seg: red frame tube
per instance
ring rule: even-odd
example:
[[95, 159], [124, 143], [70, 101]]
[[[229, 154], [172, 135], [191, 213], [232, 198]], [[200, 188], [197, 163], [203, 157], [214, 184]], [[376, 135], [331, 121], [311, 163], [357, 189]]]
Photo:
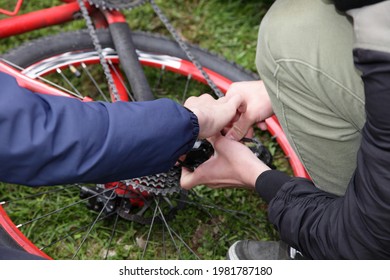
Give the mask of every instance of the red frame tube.
[[73, 97], [73, 96], [57, 89], [41, 82], [37, 80], [35, 80], [24, 75], [19, 71], [15, 69], [0, 61], [0, 71], [8, 74], [16, 78], [17, 82], [20, 86], [28, 89], [34, 92], [37, 92], [45, 94], [68, 97]]
[[289, 161], [290, 164], [293, 171], [294, 176], [310, 179], [310, 177], [297, 155], [289, 143], [285, 134], [283, 131], [281, 125], [274, 114], [273, 116], [265, 120], [268, 130], [278, 143]]
[[3, 9], [0, 8], [0, 13], [4, 14], [8, 16], [15, 16], [19, 11], [23, 2], [23, 0], [18, 0], [18, 2], [17, 2], [15, 7], [13, 11], [10, 11]]
[[[67, 22], [74, 20], [75, 14], [79, 12], [80, 8], [77, 2], [73, 2], [61, 5], [28, 13], [21, 15], [8, 18], [0, 20], [0, 38], [5, 38], [16, 35], [39, 29], [45, 27], [59, 24]], [[91, 10], [91, 6], [87, 3], [85, 3], [87, 8]]]

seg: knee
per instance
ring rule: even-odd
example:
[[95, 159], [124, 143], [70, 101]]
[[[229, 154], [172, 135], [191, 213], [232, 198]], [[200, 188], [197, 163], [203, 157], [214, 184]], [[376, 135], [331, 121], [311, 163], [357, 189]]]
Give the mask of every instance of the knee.
[[309, 38], [311, 37], [310, 33], [316, 28], [315, 23], [308, 18], [312, 16], [306, 8], [302, 8], [302, 3], [316, 2], [316, 0], [310, 0], [306, 1], [298, 0], [291, 1], [287, 0], [277, 0], [272, 6], [262, 20], [259, 29], [256, 57], [256, 64], [261, 75], [267, 74], [264, 72], [271, 72], [275, 69], [277, 60], [283, 58], [297, 58], [298, 53], [294, 55], [295, 48], [296, 49], [302, 48], [302, 42], [304, 36]]
[[334, 39], [343, 40], [342, 45], [350, 44], [353, 37], [350, 23], [344, 14], [338, 13], [332, 1], [322, 0], [277, 0], [269, 10], [263, 19], [260, 25], [259, 31], [256, 61], [257, 65], [262, 64], [270, 59], [276, 60], [285, 58], [298, 59], [304, 61], [313, 61], [318, 54], [317, 50], [320, 49], [326, 53], [335, 51]]

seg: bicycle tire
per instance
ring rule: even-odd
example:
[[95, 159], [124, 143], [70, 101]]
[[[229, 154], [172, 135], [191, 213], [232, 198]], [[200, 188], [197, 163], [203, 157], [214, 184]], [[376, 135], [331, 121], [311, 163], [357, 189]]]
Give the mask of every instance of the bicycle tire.
[[[50, 36], [28, 42], [20, 47], [11, 50], [2, 57], [24, 68], [40, 60], [63, 53], [83, 49], [92, 49], [93, 45], [86, 30], [80, 30], [72, 32], [62, 33], [58, 35]], [[233, 62], [228, 61], [219, 56], [194, 45], [189, 45], [190, 50], [203, 66], [230, 79], [234, 82], [239, 81], [254, 80], [259, 79], [258, 75], [245, 69]], [[144, 32], [132, 32], [133, 38], [136, 48], [151, 53], [158, 53], [170, 55], [183, 59], [187, 59], [186, 55], [177, 43], [163, 36]], [[114, 47], [109, 33], [106, 29], [98, 29], [97, 34], [102, 47]]]
[[[75, 52], [93, 49], [93, 45], [86, 31], [75, 31], [61, 34], [32, 41], [13, 50], [3, 56], [4, 59], [22, 67], [28, 69], [40, 62], [69, 52]], [[204, 67], [211, 71], [217, 73], [230, 81], [225, 84], [218, 86], [222, 87], [222, 91], [226, 91], [230, 82], [254, 80], [258, 79], [258, 76], [245, 70], [237, 65], [217, 56], [195, 46], [190, 46], [190, 50]], [[185, 54], [176, 43], [164, 37], [147, 33], [134, 32], [133, 39], [137, 49], [149, 53], [155, 53], [167, 55], [182, 59], [186, 59]], [[17, 232], [15, 236], [11, 236], [13, 240], [18, 239], [18, 244], [23, 247], [28, 251], [37, 254], [41, 252], [36, 250], [32, 243], [11, 226], [11, 231]], [[106, 30], [98, 30], [98, 36], [103, 48], [114, 48], [109, 34]], [[280, 135], [279, 126], [275, 123], [270, 130], [277, 130]], [[3, 229], [10, 224], [3, 225], [0, 220], [0, 225]], [[4, 210], [0, 214], [5, 215]], [[46, 253], [41, 256], [47, 257]]]

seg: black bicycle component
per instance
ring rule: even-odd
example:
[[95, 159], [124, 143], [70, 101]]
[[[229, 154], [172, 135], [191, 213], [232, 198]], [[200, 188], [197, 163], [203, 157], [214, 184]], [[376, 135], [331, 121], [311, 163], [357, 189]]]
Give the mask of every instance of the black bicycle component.
[[[205, 140], [198, 140], [190, 151], [186, 156], [185, 160], [180, 162], [181, 165], [193, 171], [201, 164], [209, 159], [214, 153], [214, 149], [212, 145], [209, 141]], [[247, 146], [256, 156], [268, 166], [273, 169], [276, 167], [272, 164], [273, 159], [272, 155], [268, 149], [256, 138], [243, 138], [240, 142]]]
[[103, 188], [98, 186], [94, 187], [89, 187], [83, 186], [80, 190], [80, 199], [88, 199], [87, 206], [88, 209], [93, 210], [99, 212], [104, 208], [104, 213], [109, 214], [116, 210], [116, 206], [117, 196], [114, 192], [114, 190], [107, 190]]
[[117, 10], [130, 9], [143, 4], [147, 1], [145, 0], [88, 0], [91, 5], [93, 5], [98, 8]]
[[243, 138], [240, 142], [246, 145], [258, 158], [268, 166], [273, 169], [277, 168], [273, 165], [273, 157], [269, 150], [261, 143], [261, 141], [256, 138]]
[[141, 65], [139, 61], [138, 57], [134, 43], [132, 39], [132, 34], [129, 25], [126, 23], [115, 23], [109, 25], [109, 28], [112, 39], [119, 57], [121, 58], [121, 62], [122, 68], [125, 73], [128, 80], [134, 96], [135, 100], [140, 101], [154, 100], [155, 99], [150, 88]]
[[214, 149], [210, 142], [206, 140], [199, 140], [195, 142], [194, 146], [186, 155], [186, 156], [185, 160], [180, 162], [181, 165], [193, 171], [201, 164], [209, 159], [214, 153]]
[[129, 179], [123, 181], [128, 189], [132, 189], [136, 190], [140, 192], [146, 192], [149, 194], [159, 195], [166, 196], [182, 191], [179, 182], [180, 182], [181, 170], [178, 166], [174, 166], [166, 172]]

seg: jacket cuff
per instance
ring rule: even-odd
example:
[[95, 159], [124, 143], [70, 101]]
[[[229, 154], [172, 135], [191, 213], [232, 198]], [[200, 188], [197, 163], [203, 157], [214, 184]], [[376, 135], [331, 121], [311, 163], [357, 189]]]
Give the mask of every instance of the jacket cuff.
[[256, 192], [268, 203], [274, 198], [281, 187], [292, 178], [285, 173], [277, 170], [268, 170], [260, 174], [256, 180], [255, 187]]
[[190, 120], [193, 126], [193, 131], [192, 129], [193, 136], [191, 148], [192, 148], [195, 143], [198, 139], [200, 129], [199, 126], [199, 122], [197, 116], [189, 109], [183, 106], [183, 108], [187, 110], [189, 112]]

